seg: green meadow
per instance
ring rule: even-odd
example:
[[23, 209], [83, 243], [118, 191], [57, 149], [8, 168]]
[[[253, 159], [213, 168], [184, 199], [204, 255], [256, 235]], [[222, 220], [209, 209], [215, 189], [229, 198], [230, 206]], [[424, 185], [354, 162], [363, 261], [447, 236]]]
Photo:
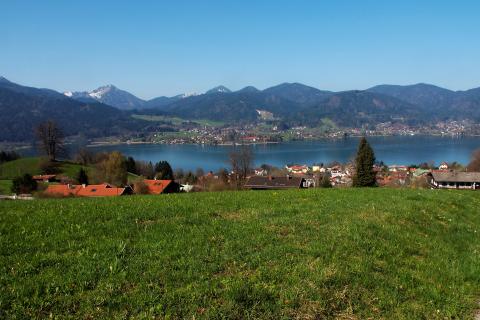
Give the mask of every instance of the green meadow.
[[480, 297], [480, 192], [385, 189], [372, 189], [317, 189], [284, 191], [200, 193], [89, 199], [74, 198], [0, 202], [0, 318], [128, 318], [209, 319], [214, 318], [249, 319], [472, 319]]

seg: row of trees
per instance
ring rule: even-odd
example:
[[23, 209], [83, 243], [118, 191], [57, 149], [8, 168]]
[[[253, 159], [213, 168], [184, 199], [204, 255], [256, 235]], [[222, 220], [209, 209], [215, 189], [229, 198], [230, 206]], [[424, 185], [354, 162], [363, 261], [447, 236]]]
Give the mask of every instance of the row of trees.
[[14, 151], [0, 151], [0, 164], [6, 162], [13, 161], [21, 157], [20, 156], [20, 155]]

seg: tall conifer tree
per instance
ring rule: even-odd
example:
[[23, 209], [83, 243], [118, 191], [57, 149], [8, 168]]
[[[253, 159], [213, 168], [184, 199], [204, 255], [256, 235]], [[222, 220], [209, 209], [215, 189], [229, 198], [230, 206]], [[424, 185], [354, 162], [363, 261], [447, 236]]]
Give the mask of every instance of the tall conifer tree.
[[375, 157], [374, 152], [370, 145], [364, 136], [360, 141], [355, 161], [356, 165], [356, 173], [353, 179], [353, 187], [372, 187], [376, 185], [376, 180], [375, 173], [373, 170], [373, 166], [375, 161]]

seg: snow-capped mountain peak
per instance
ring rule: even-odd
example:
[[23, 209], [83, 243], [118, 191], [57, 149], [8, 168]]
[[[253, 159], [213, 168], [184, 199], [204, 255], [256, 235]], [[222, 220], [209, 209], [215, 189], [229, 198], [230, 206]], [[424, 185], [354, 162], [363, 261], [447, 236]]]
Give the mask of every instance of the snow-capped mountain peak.
[[230, 93], [231, 91], [231, 90], [222, 85], [221, 85], [207, 91], [206, 94], [217, 93]]
[[103, 96], [111, 91], [116, 89], [116, 87], [110, 84], [109, 85], [103, 86], [96, 89], [90, 92], [89, 93], [88, 95], [93, 98], [97, 99], [101, 99]]
[[106, 104], [125, 110], [130, 109], [136, 109], [141, 108], [145, 105], [145, 101], [129, 93], [118, 88], [111, 84], [105, 85], [91, 91], [77, 92], [66, 91], [63, 94], [68, 97], [79, 100], [84, 101], [92, 101], [92, 99], [100, 102]]
[[183, 93], [177, 96], [177, 97], [182, 98], [186, 98], [194, 96], [197, 96], [198, 94], [194, 92], [190, 92], [192, 93]]

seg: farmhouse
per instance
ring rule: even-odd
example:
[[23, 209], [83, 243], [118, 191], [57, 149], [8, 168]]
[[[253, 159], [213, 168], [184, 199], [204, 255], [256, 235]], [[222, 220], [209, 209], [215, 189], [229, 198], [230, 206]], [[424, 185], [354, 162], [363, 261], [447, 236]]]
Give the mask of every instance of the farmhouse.
[[82, 187], [81, 185], [76, 185], [67, 184], [63, 185], [49, 185], [47, 189], [44, 192], [45, 194], [59, 196], [75, 196]]
[[308, 188], [307, 183], [305, 179], [300, 177], [284, 176], [286, 177], [275, 177], [271, 176], [267, 177], [257, 176], [249, 177], [244, 187], [248, 189], [256, 190], [273, 189], [281, 189], [304, 188]]
[[178, 188], [173, 181], [174, 180], [143, 180], [143, 181], [147, 187], [149, 195], [150, 194], [156, 194], [156, 195], [164, 193], [169, 193], [176, 192]]
[[480, 189], [480, 172], [445, 172], [433, 171], [431, 174], [430, 184], [435, 188], [446, 189], [471, 189], [475, 190]]
[[95, 185], [73, 185], [69, 184], [63, 185], [49, 185], [47, 189], [45, 190], [45, 194], [55, 196], [70, 196], [93, 197], [99, 197], [118, 196], [125, 195], [133, 193], [130, 187], [122, 188], [118, 188], [106, 183], [103, 184]]

